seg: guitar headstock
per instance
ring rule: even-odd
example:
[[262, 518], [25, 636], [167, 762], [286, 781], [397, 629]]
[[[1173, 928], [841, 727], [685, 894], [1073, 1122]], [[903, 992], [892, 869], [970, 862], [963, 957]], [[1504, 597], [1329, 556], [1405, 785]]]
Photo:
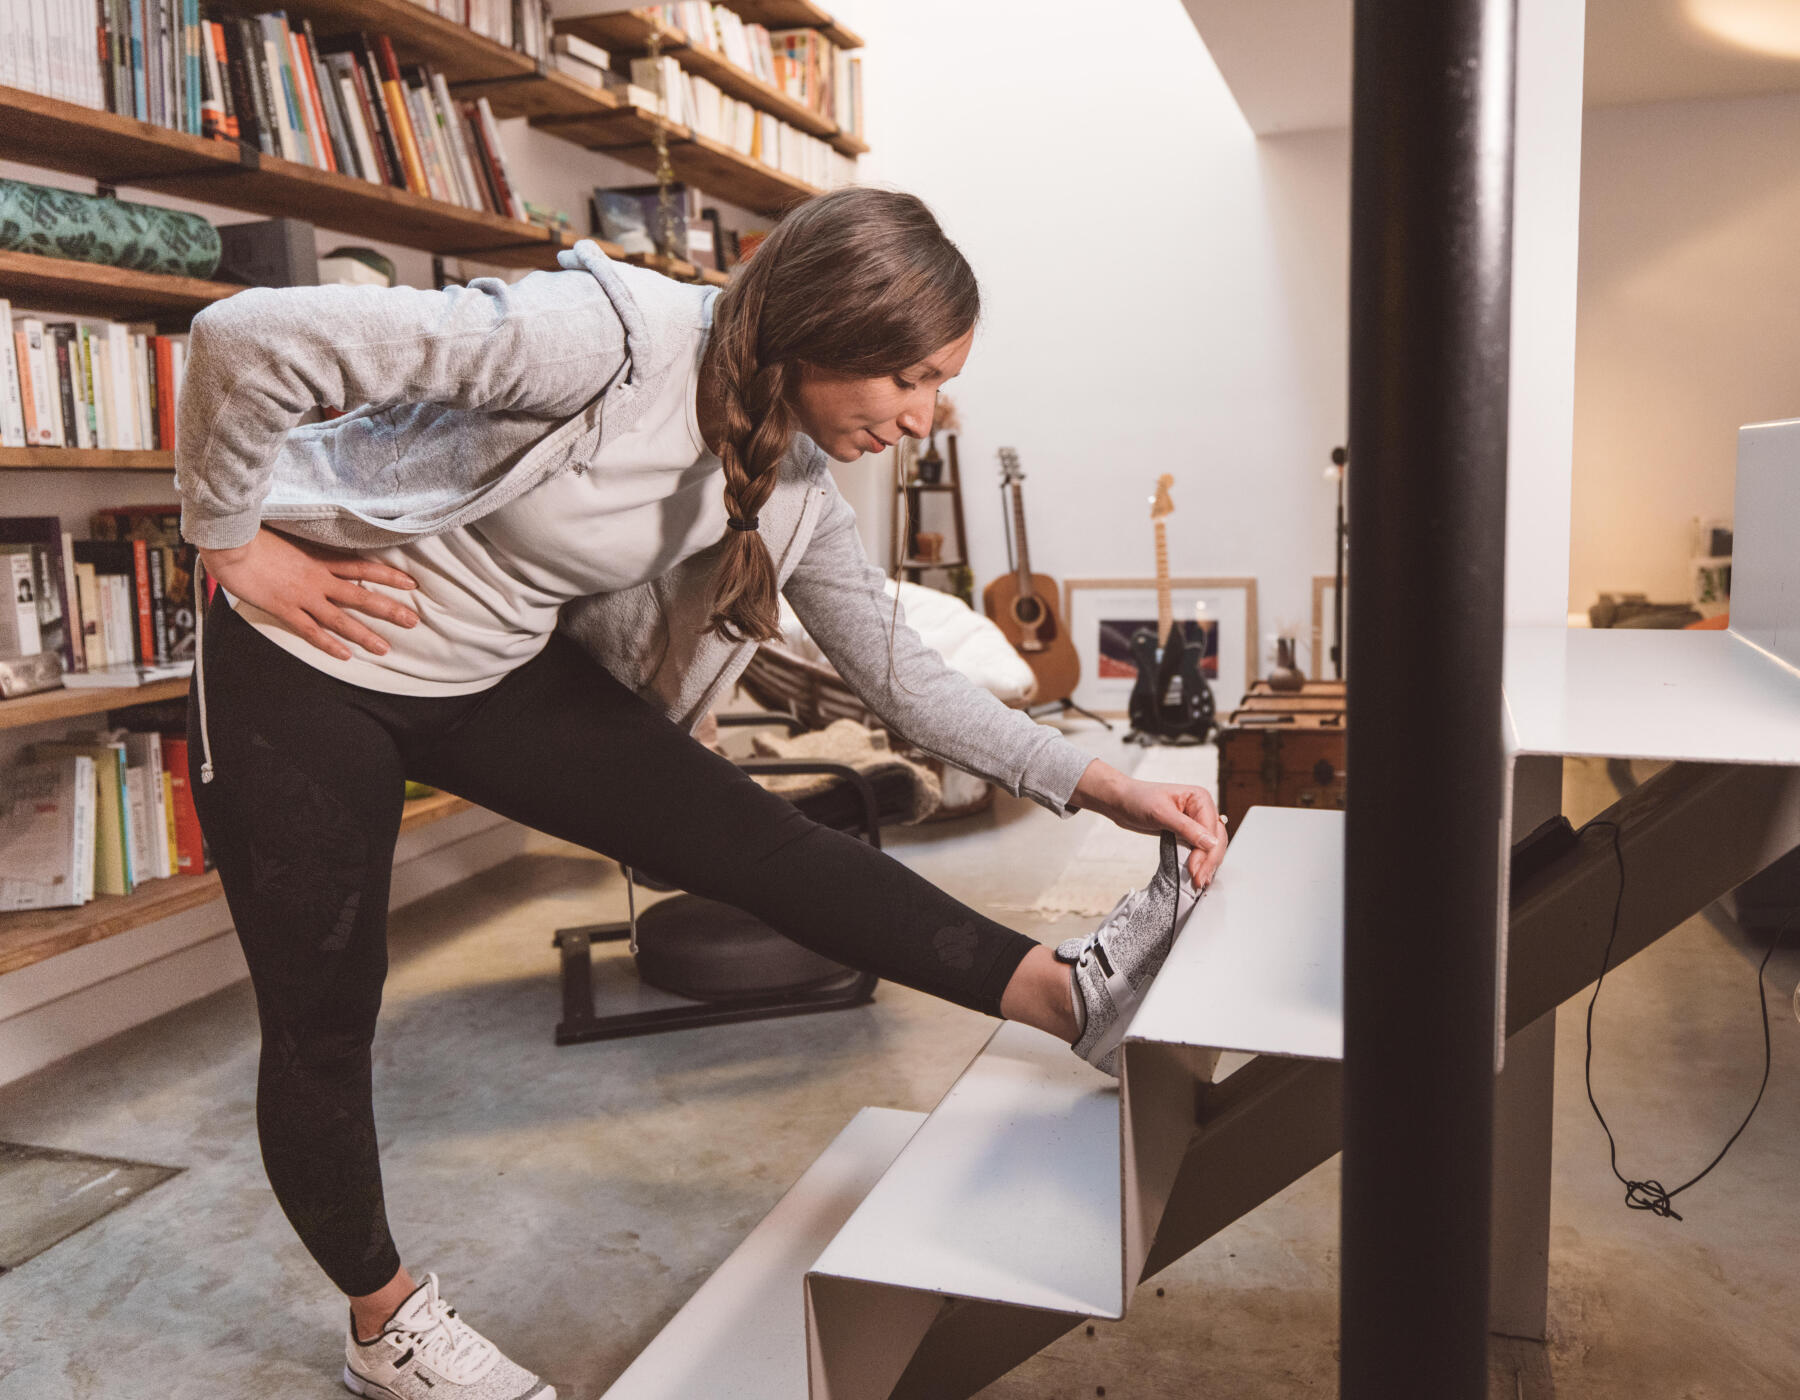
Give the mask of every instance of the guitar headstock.
[[1018, 454], [1015, 448], [1003, 447], [998, 450], [1001, 467], [1002, 484], [1006, 485], [1023, 480], [1025, 475], [1020, 467]]
[[1175, 478], [1170, 474], [1163, 474], [1158, 479], [1155, 493], [1151, 501], [1151, 520], [1159, 520], [1173, 513], [1175, 509], [1169, 492]]

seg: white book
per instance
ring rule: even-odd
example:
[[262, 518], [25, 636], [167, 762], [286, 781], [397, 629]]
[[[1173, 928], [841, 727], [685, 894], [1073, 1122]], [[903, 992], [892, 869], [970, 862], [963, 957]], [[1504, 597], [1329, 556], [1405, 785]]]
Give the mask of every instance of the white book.
[[167, 837], [167, 823], [163, 807], [163, 768], [161, 735], [153, 731], [126, 731], [123, 737], [132, 771], [141, 772], [140, 790], [136, 795], [140, 801], [142, 840], [141, 847], [144, 857], [145, 878], [163, 878], [172, 874]]
[[0, 4], [0, 85], [20, 87], [25, 86], [19, 80], [14, 47], [18, 44], [19, 6]]
[[36, 604], [36, 583], [30, 546], [0, 547], [0, 656], [15, 658], [35, 656], [42, 652], [42, 643]]
[[36, 426], [31, 436], [31, 445], [42, 446], [58, 445], [60, 441], [55, 430], [56, 419], [51, 410], [53, 380], [47, 377], [44, 370], [44, 335], [42, 322], [34, 318], [22, 318], [16, 327], [24, 336]]
[[[26, 446], [24, 413], [13, 333], [10, 302], [0, 297], [0, 446], [21, 447]], [[0, 10], [7, 8], [0, 4]]]
[[149, 347], [147, 334], [134, 332], [130, 336], [134, 401], [136, 412], [136, 430], [140, 446], [147, 450], [155, 447], [149, 372]]
[[346, 75], [337, 65], [333, 65], [333, 71], [343, 102], [357, 156], [362, 178], [373, 183], [381, 184], [380, 169], [366, 124], [357, 89], [352, 78]]
[[283, 68], [279, 46], [267, 31], [268, 20], [263, 16], [264, 23], [263, 44], [266, 70], [276, 117], [276, 135], [280, 156], [293, 162], [300, 160], [299, 135], [290, 122], [287, 101], [287, 87], [283, 80]]
[[112, 322], [107, 325], [107, 348], [109, 420], [113, 431], [114, 445], [119, 450], [134, 450], [139, 448], [132, 367], [130, 331], [122, 323]]
[[185, 359], [187, 341], [184, 336], [171, 339], [170, 348], [171, 373], [173, 380], [173, 390], [172, 401], [176, 406], [175, 421], [170, 424], [171, 432], [171, 449], [179, 442], [179, 427], [181, 394], [185, 381], [186, 364]]
[[149, 842], [147, 797], [148, 775], [143, 765], [131, 763], [127, 749], [126, 789], [127, 793], [127, 834], [133, 886], [154, 878], [153, 852]]
[[15, 764], [0, 783], [0, 911], [78, 906], [93, 898], [95, 832], [98, 806], [95, 763], [87, 755], [68, 755]]
[[69, 366], [75, 421], [76, 447], [89, 449], [95, 446], [88, 415], [87, 380], [83, 363], [81, 326], [77, 324], [69, 342]]
[[565, 55], [581, 62], [603, 70], [611, 67], [611, 55], [601, 47], [572, 34], [557, 33], [552, 36], [551, 45], [553, 53]]
[[[575, 81], [594, 88], [603, 88], [604, 80], [601, 68], [583, 59], [566, 52], [555, 52], [550, 56], [553, 67]], [[568, 36], [558, 36], [559, 40]]]
[[442, 123], [442, 127], [466, 195], [464, 202], [467, 207], [478, 210], [484, 207], [482, 189], [468, 146], [460, 112], [448, 89], [447, 82], [441, 73], [432, 72], [433, 91]]
[[108, 665], [130, 665], [134, 658], [133, 633], [136, 623], [135, 600], [132, 596], [132, 582], [121, 575], [108, 574], [99, 576], [103, 607], [102, 628]]
[[615, 13], [636, 8], [640, 5], [640, 0], [550, 0], [550, 11], [554, 20]]
[[525, 218], [522, 195], [505, 152], [489, 100], [485, 96], [478, 99], [476, 104], [478, 113], [483, 124], [483, 135], [501, 169], [502, 176], [511, 194], [511, 208], [505, 213], [522, 222]]

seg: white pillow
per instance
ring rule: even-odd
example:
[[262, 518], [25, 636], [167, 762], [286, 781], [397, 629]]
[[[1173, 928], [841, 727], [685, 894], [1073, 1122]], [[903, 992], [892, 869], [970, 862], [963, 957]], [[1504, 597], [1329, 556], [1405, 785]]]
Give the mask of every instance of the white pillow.
[[[886, 586], [890, 598], [899, 587], [902, 618], [945, 660], [946, 664], [1009, 704], [1023, 703], [1034, 694], [1036, 682], [1034, 673], [993, 622], [971, 610], [961, 599], [942, 591], [889, 578]], [[785, 598], [780, 599], [782, 639], [788, 649], [814, 662], [830, 664], [799, 622]]]

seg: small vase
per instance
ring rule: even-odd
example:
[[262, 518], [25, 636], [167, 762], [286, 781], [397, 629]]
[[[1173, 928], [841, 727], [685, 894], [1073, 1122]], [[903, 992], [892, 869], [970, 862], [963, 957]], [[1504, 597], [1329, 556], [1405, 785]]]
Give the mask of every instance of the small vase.
[[917, 481], [925, 485], [938, 485], [942, 479], [944, 460], [933, 441], [918, 458], [915, 466]]
[[1277, 664], [1268, 679], [1269, 688], [1276, 693], [1295, 693], [1304, 690], [1305, 677], [1295, 664], [1295, 643], [1293, 638], [1283, 637], [1277, 639]]

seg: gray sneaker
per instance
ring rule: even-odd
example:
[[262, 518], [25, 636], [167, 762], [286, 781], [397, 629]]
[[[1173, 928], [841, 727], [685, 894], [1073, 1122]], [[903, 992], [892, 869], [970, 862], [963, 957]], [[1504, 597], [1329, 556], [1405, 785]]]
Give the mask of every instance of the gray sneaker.
[[401, 1305], [372, 1341], [365, 1344], [357, 1337], [353, 1321], [346, 1340], [346, 1362], [342, 1382], [354, 1394], [379, 1400], [522, 1400], [555, 1400], [555, 1389], [505, 1357], [498, 1348], [466, 1324], [439, 1296], [437, 1275], [427, 1273], [425, 1281]]
[[1170, 947], [1204, 892], [1195, 888], [1185, 867], [1192, 848], [1180, 844], [1172, 833], [1163, 833], [1157, 872], [1145, 887], [1128, 892], [1093, 933], [1065, 940], [1055, 951], [1056, 958], [1071, 965], [1072, 997], [1082, 1032], [1073, 1045], [1074, 1052], [1108, 1074], [1117, 1077], [1117, 1049], [1140, 1002], [1166, 959]]

